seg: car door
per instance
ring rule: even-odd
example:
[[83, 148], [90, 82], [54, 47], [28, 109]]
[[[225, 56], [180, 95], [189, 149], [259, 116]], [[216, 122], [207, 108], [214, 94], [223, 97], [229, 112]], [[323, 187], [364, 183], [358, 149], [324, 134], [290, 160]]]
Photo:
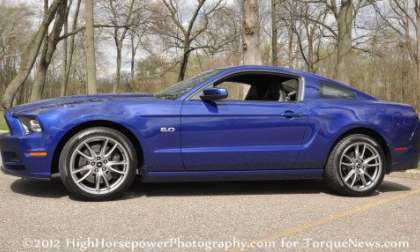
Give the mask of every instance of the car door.
[[243, 101], [217, 100], [209, 102], [198, 99], [186, 99], [182, 105], [181, 118], [181, 149], [185, 170], [202, 171], [225, 170], [229, 171], [238, 170], [249, 170], [292, 169], [297, 158], [303, 147], [303, 138], [308, 127], [305, 117], [305, 108], [303, 102]]

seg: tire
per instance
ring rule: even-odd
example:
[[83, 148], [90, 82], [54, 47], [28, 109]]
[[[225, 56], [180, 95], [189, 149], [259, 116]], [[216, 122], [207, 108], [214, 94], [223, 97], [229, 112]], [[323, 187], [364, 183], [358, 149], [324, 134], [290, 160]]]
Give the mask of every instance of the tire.
[[339, 141], [334, 147], [330, 154], [325, 168], [324, 177], [328, 186], [334, 191], [339, 194], [349, 196], [366, 196], [375, 191], [382, 182], [385, 174], [386, 161], [383, 149], [377, 141], [366, 135], [360, 134], [354, 134], [346, 137]]
[[123, 134], [117, 130], [105, 127], [91, 127], [83, 130], [77, 133], [68, 140], [61, 151], [59, 161], [59, 170], [61, 179], [64, 185], [71, 195], [79, 199], [97, 201], [114, 199], [118, 197], [128, 189], [135, 179], [137, 166], [137, 154], [133, 145], [129, 139]]

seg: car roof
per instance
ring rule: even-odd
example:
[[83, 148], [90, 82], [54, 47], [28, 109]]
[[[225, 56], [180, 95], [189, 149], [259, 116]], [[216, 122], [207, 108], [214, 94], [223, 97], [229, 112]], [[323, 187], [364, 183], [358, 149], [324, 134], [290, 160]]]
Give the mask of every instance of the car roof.
[[334, 80], [328, 78], [314, 73], [299, 70], [289, 67], [276, 66], [264, 65], [239, 65], [237, 66], [230, 66], [222, 68], [218, 68], [221, 70], [228, 71], [253, 71], [251, 70], [260, 71], [266, 71], [281, 72], [285, 74], [298, 75], [308, 77], [312, 77], [318, 79], [326, 80], [334, 82], [342, 85], [349, 86], [348, 84], [344, 83]]

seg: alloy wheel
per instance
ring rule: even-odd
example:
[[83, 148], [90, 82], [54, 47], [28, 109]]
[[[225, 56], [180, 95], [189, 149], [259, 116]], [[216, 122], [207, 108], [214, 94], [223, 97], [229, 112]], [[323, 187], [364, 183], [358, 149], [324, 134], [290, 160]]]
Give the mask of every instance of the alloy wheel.
[[381, 156], [376, 148], [368, 142], [357, 142], [348, 146], [342, 153], [339, 160], [339, 173], [342, 180], [350, 189], [361, 192], [366, 191], [372, 188], [380, 178], [381, 173], [383, 168], [383, 164]]
[[104, 194], [109, 193], [117, 189], [123, 182], [127, 176], [130, 163], [127, 151], [123, 145], [116, 140], [110, 137], [90, 137], [79, 143], [71, 154], [70, 163], [70, 169], [71, 177], [77, 186], [84, 191], [93, 194]]

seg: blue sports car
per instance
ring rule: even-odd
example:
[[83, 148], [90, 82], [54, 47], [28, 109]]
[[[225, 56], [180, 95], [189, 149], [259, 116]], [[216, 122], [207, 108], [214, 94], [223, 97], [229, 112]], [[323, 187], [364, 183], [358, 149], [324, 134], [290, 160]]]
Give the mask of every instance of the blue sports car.
[[381, 183], [385, 174], [399, 170], [416, 168], [419, 160], [419, 121], [415, 109], [408, 105], [380, 101], [351, 87], [314, 74], [284, 68], [265, 66], [238, 66], [209, 71], [178, 83], [156, 94], [111, 94], [65, 97], [17, 106], [6, 112], [5, 117], [11, 133], [0, 135], [2, 170], [7, 173], [24, 177], [47, 178], [58, 172], [68, 192], [79, 198], [94, 200], [103, 200], [117, 197], [131, 185], [137, 174], [145, 182], [312, 179], [323, 179], [336, 192], [343, 195], [364, 196], [375, 190]]

